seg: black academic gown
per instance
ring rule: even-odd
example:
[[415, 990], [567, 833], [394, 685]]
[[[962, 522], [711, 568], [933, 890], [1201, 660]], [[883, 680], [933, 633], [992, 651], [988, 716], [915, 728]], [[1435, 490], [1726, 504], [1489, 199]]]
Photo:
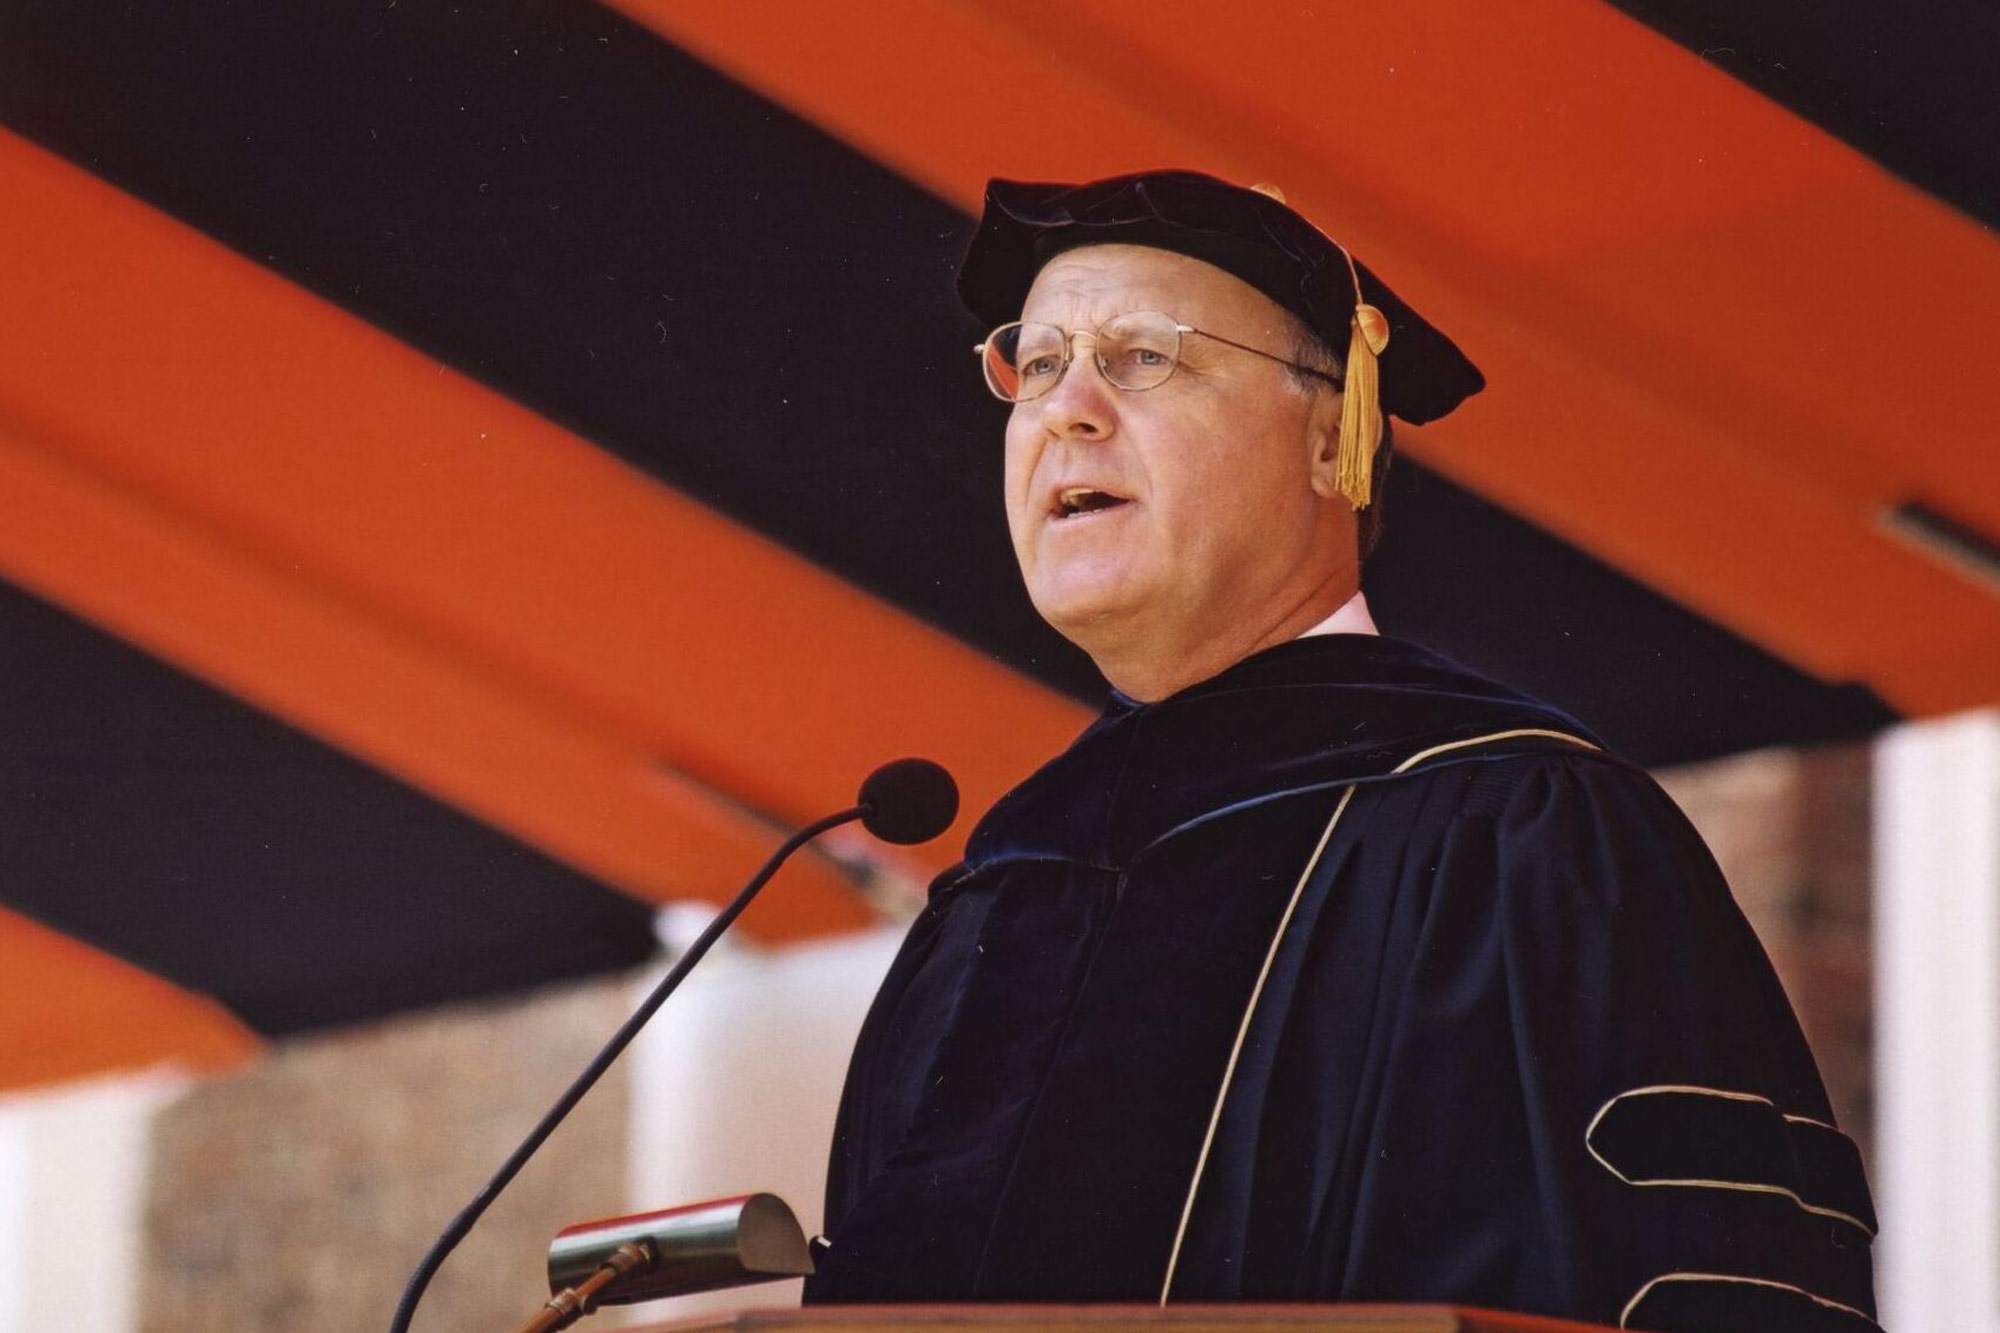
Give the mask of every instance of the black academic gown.
[[1871, 1329], [1870, 1204], [1857, 1153], [1835, 1129], [1814, 1063], [1773, 972], [1697, 834], [1645, 773], [1603, 752], [1571, 718], [1405, 642], [1338, 634], [1285, 643], [1154, 705], [1117, 697], [1069, 749], [993, 807], [910, 931], [861, 1032], [840, 1112], [829, 1179], [827, 1236], [807, 1301], [1439, 1301], [1662, 1329]]

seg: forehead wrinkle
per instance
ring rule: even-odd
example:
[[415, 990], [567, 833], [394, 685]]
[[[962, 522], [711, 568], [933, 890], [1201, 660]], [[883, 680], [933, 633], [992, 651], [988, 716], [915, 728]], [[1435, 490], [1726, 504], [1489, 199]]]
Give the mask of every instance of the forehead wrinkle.
[[1022, 318], [1054, 324], [1068, 331], [1092, 330], [1116, 315], [1143, 309], [1161, 310], [1180, 322], [1246, 342], [1285, 340], [1285, 347], [1269, 349], [1288, 357], [1296, 320], [1268, 297], [1224, 270], [1188, 256], [1151, 247], [1104, 243], [1066, 251], [1049, 261], [1038, 274], [1023, 305]]
[[[1069, 329], [1093, 329], [1114, 316], [1138, 309], [1163, 309], [1181, 319], [1180, 313], [1171, 309], [1172, 298], [1167, 289], [1148, 282], [1133, 282], [1110, 266], [1086, 271], [1072, 264], [1058, 271], [1046, 283], [1039, 276], [1023, 308], [1023, 317]], [[1050, 275], [1053, 265], [1043, 270], [1044, 277]]]

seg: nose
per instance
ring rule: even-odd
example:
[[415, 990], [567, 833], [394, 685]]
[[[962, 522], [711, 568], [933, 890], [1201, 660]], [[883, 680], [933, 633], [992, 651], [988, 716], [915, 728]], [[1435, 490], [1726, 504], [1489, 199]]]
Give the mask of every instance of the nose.
[[1107, 438], [1115, 428], [1117, 391], [1105, 377], [1097, 362], [1094, 334], [1080, 330], [1071, 333], [1071, 362], [1053, 389], [1039, 400], [1043, 427], [1051, 435], [1061, 438], [1092, 440]]

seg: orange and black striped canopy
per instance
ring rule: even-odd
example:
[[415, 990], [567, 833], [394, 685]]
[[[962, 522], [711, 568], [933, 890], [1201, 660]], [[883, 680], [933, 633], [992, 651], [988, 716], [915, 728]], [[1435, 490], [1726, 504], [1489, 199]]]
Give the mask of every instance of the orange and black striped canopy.
[[[2000, 42], [1990, 13], [1888, 19], [1847, 0], [1809, 22], [1686, 0], [1376, 7], [1083, 2], [1044, 16], [984, 0], [448, 5], [127, 6], [82, 0], [0, 15], [0, 814], [0, 1086], [172, 1059], [215, 1067], [275, 1036], [630, 963], [649, 953], [652, 904], [729, 892], [788, 822], [842, 805], [875, 762], [922, 752], [957, 771], [972, 814], [1066, 741], [1100, 689], [1087, 663], [1035, 619], [1014, 579], [997, 498], [999, 410], [980, 387], [949, 280], [987, 176], [1073, 180], [1169, 163], [1282, 187], [1466, 346], [1492, 386], [1447, 421], [1405, 434], [1369, 590], [1379, 621], [1566, 707], [1647, 763], [1865, 734], [1891, 720], [2000, 698], [1998, 378], [2000, 167], [1982, 148], [2000, 126], [1980, 71]], [[776, 941], [866, 921], [839, 850], [791, 869], [745, 924]], [[949, 860], [965, 825], [895, 865], [919, 876]]]

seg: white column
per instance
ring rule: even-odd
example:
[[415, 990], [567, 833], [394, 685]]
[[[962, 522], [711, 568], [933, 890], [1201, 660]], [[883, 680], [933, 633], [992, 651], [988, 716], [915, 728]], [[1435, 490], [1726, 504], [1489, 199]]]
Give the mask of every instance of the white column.
[[1875, 757], [1875, 897], [1877, 1142], [1875, 1189], [1883, 1228], [1876, 1247], [1881, 1323], [1893, 1333], [2000, 1333], [2000, 713], [1986, 712], [1896, 728], [1877, 743]]
[[179, 1076], [155, 1072], [0, 1098], [0, 1333], [61, 1329], [65, 1333], [128, 1333], [136, 1327], [150, 1121], [155, 1110], [186, 1086]]
[[[641, 1211], [762, 1190], [780, 1195], [793, 1206], [808, 1237], [820, 1230], [828, 1148], [849, 1054], [866, 1010], [906, 928], [896, 925], [824, 942], [769, 951], [749, 950], [723, 941], [688, 979], [629, 1052], [632, 1096], [631, 1211]], [[682, 1298], [642, 1307], [647, 1320], [677, 1318], [706, 1311], [797, 1304], [799, 1283], [790, 1281]], [[662, 933], [685, 938], [695, 933], [678, 922]]]

